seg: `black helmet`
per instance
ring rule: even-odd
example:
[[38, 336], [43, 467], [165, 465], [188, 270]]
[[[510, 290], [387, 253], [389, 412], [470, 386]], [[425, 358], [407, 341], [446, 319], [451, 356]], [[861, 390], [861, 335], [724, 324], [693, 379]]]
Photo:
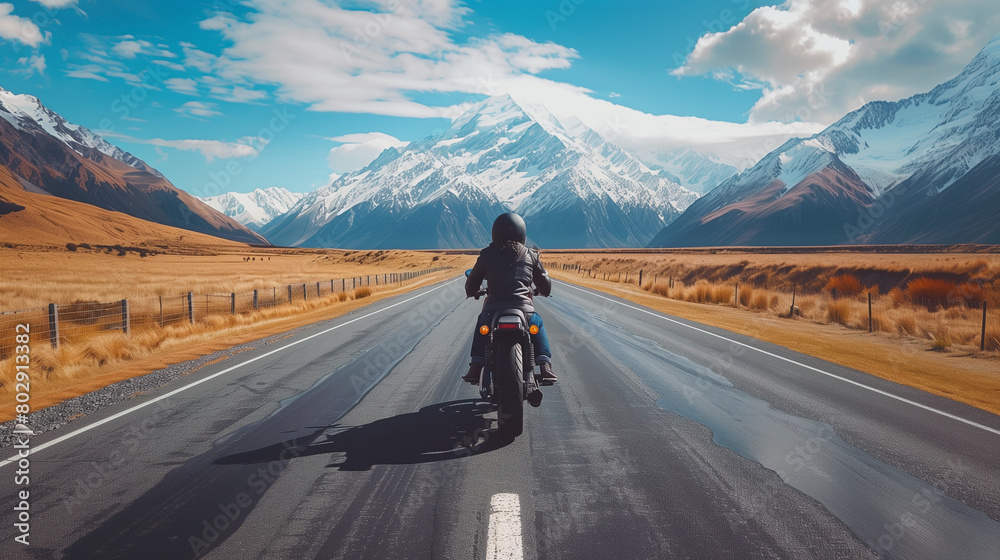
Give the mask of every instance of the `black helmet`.
[[496, 243], [500, 243], [510, 241], [515, 241], [524, 244], [526, 240], [526, 226], [524, 220], [517, 214], [513, 212], [508, 212], [497, 217], [492, 226], [492, 240]]

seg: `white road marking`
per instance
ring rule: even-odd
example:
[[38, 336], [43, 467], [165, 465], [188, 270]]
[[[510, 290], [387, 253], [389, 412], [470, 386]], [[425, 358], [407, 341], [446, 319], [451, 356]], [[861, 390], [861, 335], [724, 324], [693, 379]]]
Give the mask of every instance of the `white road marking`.
[[493, 494], [491, 501], [487, 543], [486, 560], [522, 560], [523, 555], [522, 531], [521, 527], [519, 495], [510, 493]]
[[1000, 435], [1000, 430], [952, 414], [861, 383], [796, 361], [726, 337], [676, 320], [661, 314], [624, 303], [566, 283], [564, 285], [568, 287], [628, 308], [657, 317], [661, 319], [729, 342], [796, 365], [867, 390], [911, 405], [995, 434]]
[[[252, 358], [226, 369], [196, 381], [156, 398], [150, 400], [118, 413], [40, 445], [31, 447], [29, 454], [33, 455], [40, 451], [138, 410], [220, 376], [311, 339], [380, 313], [429, 294], [454, 282], [453, 280], [428, 291], [343, 323], [301, 339], [256, 357]], [[20, 455], [15, 455], [0, 463], [0, 468], [19, 460]]]

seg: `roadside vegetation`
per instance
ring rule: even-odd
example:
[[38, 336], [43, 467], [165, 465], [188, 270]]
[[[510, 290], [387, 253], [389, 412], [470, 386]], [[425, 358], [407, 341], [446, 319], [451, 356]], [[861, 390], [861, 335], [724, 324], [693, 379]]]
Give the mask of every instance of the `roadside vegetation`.
[[[785, 251], [722, 250], [634, 251], [546, 251], [541, 258], [554, 277], [608, 293], [666, 313], [747, 336], [1000, 414], [1000, 283], [1000, 254], [987, 252], [970, 254], [945, 252], [905, 254], [897, 253], [824, 249]], [[983, 298], [988, 306], [985, 352], [980, 350]], [[868, 332], [868, 293], [872, 293], [872, 333]]]
[[836, 324], [853, 330], [869, 330], [868, 299], [872, 298], [871, 329], [879, 332], [925, 341], [928, 349], [977, 353], [982, 339], [982, 303], [985, 299], [988, 310], [984, 351], [1000, 353], [1000, 254], [867, 254], [863, 253], [779, 254], [750, 255], [739, 252], [724, 255], [680, 252], [655, 255], [619, 256], [546, 252], [546, 266], [567, 264], [579, 267], [578, 276], [601, 282], [637, 284], [642, 270], [642, 290], [679, 301], [734, 307], [756, 313], [820, 324]]
[[[86, 392], [175, 363], [314, 322], [339, 316], [373, 301], [454, 275], [454, 269], [433, 273], [405, 283], [375, 283], [374, 275], [442, 267], [464, 267], [468, 256], [398, 251], [342, 251], [220, 248], [219, 253], [141, 254], [77, 246], [70, 248], [3, 247], [0, 286], [0, 312], [43, 308], [49, 303], [60, 303], [61, 317], [99, 308], [103, 303], [130, 299], [132, 329], [128, 335], [100, 324], [75, 326], [73, 339], [52, 348], [43, 328], [30, 337], [31, 407], [36, 410]], [[322, 295], [302, 300], [298, 293], [292, 302], [229, 313], [228, 296], [218, 312], [199, 314], [195, 324], [185, 320], [163, 323], [161, 312], [157, 321], [156, 301], [176, 300], [189, 291], [200, 294], [262, 291], [262, 303], [268, 303], [275, 286], [297, 285], [324, 278], [347, 278], [345, 284], [323, 284]], [[0, 402], [14, 402], [14, 355], [8, 351], [0, 355]], [[13, 325], [31, 318], [32, 323], [45, 321], [45, 313], [7, 313], [0, 320], [5, 336], [13, 337]], [[12, 406], [0, 409], [0, 421], [11, 419]], [[351, 277], [373, 285], [353, 287]]]

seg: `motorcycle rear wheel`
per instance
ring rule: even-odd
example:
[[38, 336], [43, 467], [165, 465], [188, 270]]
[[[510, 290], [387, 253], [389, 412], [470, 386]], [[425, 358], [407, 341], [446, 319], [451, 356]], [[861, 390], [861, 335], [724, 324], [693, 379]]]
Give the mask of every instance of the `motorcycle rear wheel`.
[[520, 380], [522, 372], [522, 347], [517, 341], [502, 341], [497, 349], [497, 374], [494, 379], [497, 393], [499, 434], [506, 437], [513, 438], [522, 434], [523, 430], [523, 388]]

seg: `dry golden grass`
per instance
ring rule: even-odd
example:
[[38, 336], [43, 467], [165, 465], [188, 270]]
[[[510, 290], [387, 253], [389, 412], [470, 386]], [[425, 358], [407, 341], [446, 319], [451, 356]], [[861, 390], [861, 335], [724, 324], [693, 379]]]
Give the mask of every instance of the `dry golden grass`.
[[310, 249], [287, 249], [221, 246], [211, 251], [205, 250], [196, 254], [154, 254], [142, 257], [130, 250], [124, 257], [113, 251], [78, 249], [74, 253], [63, 248], [48, 249], [0, 248], [0, 310], [5, 311], [43, 307], [51, 303], [61, 304], [82, 301], [110, 302], [126, 299], [181, 295], [190, 292], [197, 294], [248, 292], [311, 282], [347, 278], [346, 289], [353, 289], [349, 278], [392, 272], [412, 271], [442, 266], [465, 266], [468, 256], [429, 252], [405, 251], [353, 251]]
[[355, 289], [353, 293], [355, 299], [360, 299], [371, 296], [373, 292], [372, 288], [365, 286], [367, 287], [360, 287]]
[[[895, 309], [886, 296], [887, 305], [873, 316], [877, 332], [867, 333], [867, 300], [842, 298], [850, 307], [850, 328], [825, 323], [826, 305], [831, 300], [827, 294], [798, 295], [795, 304], [802, 316], [789, 321], [790, 294], [782, 299], [778, 308], [782, 314], [754, 313], [728, 305], [724, 306], [695, 303], [671, 294], [670, 298], [634, 285], [593, 279], [548, 265], [554, 277], [600, 290], [664, 312], [750, 336], [916, 388], [972, 405], [996, 414], [1000, 413], [1000, 313], [993, 314], [987, 332], [987, 352], [978, 352], [978, 345], [961, 347], [955, 340], [963, 337], [978, 344], [978, 334], [968, 338], [975, 329], [946, 327], [950, 345], [944, 353], [931, 351], [938, 325], [936, 313], [910, 306]], [[896, 334], [908, 329], [908, 334]]]
[[[940, 349], [942, 345], [933, 334], [939, 330], [937, 312], [944, 311], [943, 323], [949, 332], [947, 350], [966, 352], [978, 351], [982, 315], [970, 306], [978, 306], [984, 298], [992, 310], [987, 329], [1000, 328], [1000, 253], [897, 252], [881, 253], [843, 249], [806, 250], [757, 254], [744, 250], [713, 249], [652, 252], [548, 251], [542, 256], [549, 269], [558, 272], [567, 264], [574, 268], [573, 277], [624, 284], [624, 278], [636, 279], [642, 269], [645, 290], [671, 299], [733, 306], [733, 285], [739, 283], [738, 307], [781, 317], [789, 317], [793, 285], [797, 293], [796, 316], [818, 323], [831, 323], [865, 331], [869, 329], [867, 296], [873, 294], [872, 330], [913, 337]], [[831, 299], [836, 288], [837, 302]], [[986, 346], [993, 344], [987, 335]]]
[[835, 300], [827, 303], [827, 320], [832, 323], [836, 323], [847, 326], [851, 316], [851, 306], [849, 301], [845, 300]]
[[[132, 314], [132, 333], [126, 336], [120, 332], [98, 332], [100, 325], [83, 326], [92, 335], [61, 344], [57, 351], [36, 335], [31, 346], [32, 405], [35, 410], [112, 383], [229, 346], [278, 332], [339, 315], [378, 299], [454, 275], [456, 269], [467, 267], [472, 257], [428, 252], [292, 250], [247, 248], [235, 250], [230, 246], [221, 246], [216, 253], [142, 256], [82, 250], [0, 249], [0, 298], [11, 310], [43, 306], [44, 302], [107, 301], [126, 299], [139, 302], [154, 295], [177, 293], [231, 293], [287, 285], [334, 278], [364, 277], [366, 284], [368, 275], [421, 270], [438, 267], [453, 267], [447, 271], [425, 275], [403, 284], [391, 283], [353, 288], [349, 279], [346, 283], [348, 290], [231, 315], [226, 302], [219, 313], [200, 317], [195, 325], [185, 322], [161, 326], [139, 305]], [[12, 358], [0, 360], [0, 402], [13, 402]], [[1, 407], [0, 421], [9, 419], [13, 407]], [[60, 309], [90, 306], [81, 304]]]
[[863, 288], [859, 279], [854, 274], [839, 274], [830, 279], [824, 289], [841, 297], [849, 297], [854, 296], [862, 292]]

